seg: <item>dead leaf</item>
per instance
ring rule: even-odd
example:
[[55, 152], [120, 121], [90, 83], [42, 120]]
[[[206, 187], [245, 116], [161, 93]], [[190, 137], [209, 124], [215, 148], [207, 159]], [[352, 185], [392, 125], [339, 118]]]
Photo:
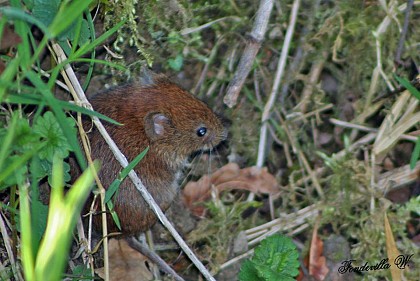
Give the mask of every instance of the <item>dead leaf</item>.
[[192, 181], [186, 185], [183, 191], [183, 199], [186, 206], [191, 210], [194, 215], [200, 216], [204, 215], [204, 206], [195, 203], [204, 202], [210, 198], [210, 193], [212, 186], [218, 192], [232, 189], [247, 190], [255, 193], [270, 194], [276, 194], [279, 190], [279, 186], [275, 177], [268, 172], [267, 168], [249, 167], [242, 169], [235, 163], [229, 163], [219, 169], [210, 176], [206, 175], [196, 182]]
[[13, 29], [8, 26], [5, 26], [2, 37], [0, 43], [0, 50], [8, 49], [9, 48], [15, 46], [21, 42], [21, 40], [20, 36], [15, 33]]
[[[389, 261], [393, 261], [400, 255], [395, 242], [390, 224], [389, 223], [386, 212], [384, 214], [384, 223], [386, 242], [386, 246], [388, 259]], [[402, 272], [398, 267], [392, 266], [390, 268], [391, 272], [392, 280], [397, 281], [401, 280], [401, 276]]]
[[309, 274], [315, 278], [315, 279], [320, 281], [324, 280], [329, 271], [328, 267], [326, 265], [326, 258], [322, 255], [323, 251], [323, 241], [319, 238], [317, 234], [318, 228], [318, 223], [316, 223], [312, 236], [312, 239], [310, 247], [309, 258]]
[[185, 187], [182, 192], [182, 198], [184, 205], [188, 207], [194, 215], [199, 216], [204, 216], [205, 211], [205, 207], [201, 204], [195, 204], [197, 203], [206, 201], [210, 196], [210, 189], [211, 185], [209, 176], [205, 175], [197, 182], [189, 182]]
[[[121, 240], [111, 239], [109, 242], [109, 263], [110, 281], [126, 280], [141, 281], [146, 281], [153, 280], [153, 276], [149, 269], [147, 268], [145, 262], [148, 259], [137, 251], [131, 248], [125, 240]], [[99, 268], [94, 271], [102, 278], [104, 278], [104, 268]]]

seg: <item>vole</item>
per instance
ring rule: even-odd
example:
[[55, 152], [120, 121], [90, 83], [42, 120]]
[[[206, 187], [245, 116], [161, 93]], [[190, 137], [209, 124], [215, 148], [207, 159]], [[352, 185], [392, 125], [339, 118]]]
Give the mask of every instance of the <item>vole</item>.
[[[181, 171], [190, 155], [196, 152], [212, 149], [226, 138], [226, 131], [220, 118], [203, 102], [170, 81], [163, 75], [146, 72], [140, 81], [111, 89], [93, 96], [90, 101], [95, 111], [99, 112], [123, 124], [119, 126], [104, 122], [106, 129], [128, 160], [132, 160], [147, 147], [149, 147], [147, 154], [134, 169], [161, 209], [165, 211], [174, 199], [179, 189], [178, 182], [181, 176]], [[121, 232], [124, 237], [136, 235], [147, 230], [156, 222], [157, 218], [128, 177], [121, 184], [118, 192], [113, 201], [115, 210], [120, 220], [122, 231], [117, 228], [110, 215], [108, 215], [108, 226], [109, 232]], [[118, 176], [122, 168], [97, 130], [93, 129], [88, 135], [90, 141], [92, 158], [101, 160], [102, 164], [99, 177], [106, 189]], [[94, 220], [96, 225], [100, 226], [100, 215]], [[90, 125], [85, 122], [85, 126]]]

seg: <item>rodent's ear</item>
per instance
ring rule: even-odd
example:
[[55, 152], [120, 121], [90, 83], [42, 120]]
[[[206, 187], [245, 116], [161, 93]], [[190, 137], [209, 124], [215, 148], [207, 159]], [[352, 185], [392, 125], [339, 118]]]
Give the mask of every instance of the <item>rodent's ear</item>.
[[167, 132], [171, 125], [171, 121], [168, 117], [161, 113], [152, 112], [147, 114], [144, 118], [145, 124], [145, 129], [146, 135], [150, 138], [148, 139], [154, 140], [158, 139], [164, 136]]
[[162, 74], [157, 74], [155, 73], [151, 70], [146, 67], [142, 67], [140, 71], [140, 84], [144, 87], [151, 87], [159, 83], [163, 82], [167, 80], [166, 76]]

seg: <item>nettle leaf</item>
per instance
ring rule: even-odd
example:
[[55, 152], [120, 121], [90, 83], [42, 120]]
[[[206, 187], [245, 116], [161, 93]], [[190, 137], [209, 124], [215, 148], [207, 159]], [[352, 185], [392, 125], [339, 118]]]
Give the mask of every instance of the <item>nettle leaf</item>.
[[[255, 250], [253, 258], [248, 261], [252, 263], [253, 269], [248, 263], [243, 269], [241, 266], [241, 272], [239, 276], [241, 281], [248, 280], [295, 280], [294, 277], [298, 274], [299, 262], [298, 260], [299, 254], [292, 240], [288, 237], [280, 235], [273, 235], [262, 241], [260, 245]], [[246, 279], [245, 276], [255, 276], [255, 274], [259, 277], [256, 279]]]
[[[43, 160], [39, 160], [36, 165], [32, 168], [32, 172], [35, 173], [35, 177], [37, 181], [39, 181], [48, 176], [48, 182], [51, 186], [52, 172], [52, 164], [53, 163], [48, 160], [44, 159]], [[66, 183], [70, 181], [71, 179], [70, 170], [70, 166], [67, 162], [63, 162], [63, 178]]]
[[39, 137], [37, 134], [33, 133], [32, 129], [29, 124], [29, 120], [23, 118], [19, 118], [16, 125], [15, 139], [13, 145], [13, 149], [17, 152], [24, 152], [29, 150], [33, 148], [34, 144], [39, 143]]
[[[47, 145], [39, 152], [39, 156], [41, 160], [45, 159], [52, 163], [54, 154], [63, 159], [67, 157], [72, 149], [63, 133], [63, 132], [56, 119], [52, 112], [48, 111], [41, 117], [37, 119], [34, 125], [34, 132], [38, 134], [41, 138], [41, 141], [47, 142]], [[74, 126], [75, 126], [74, 120], [70, 118], [66, 118], [68, 124], [71, 128], [75, 130]]]
[[295, 281], [295, 278], [291, 277], [290, 275], [275, 271], [274, 269], [269, 266], [265, 265], [254, 265], [256, 269], [258, 272], [259, 279], [257, 280], [264, 280], [269, 281], [274, 280], [291, 281]]
[[259, 281], [260, 279], [257, 269], [255, 267], [254, 263], [253, 263], [249, 260], [247, 260], [242, 263], [240, 271], [239, 276], [238, 275], [240, 281]]

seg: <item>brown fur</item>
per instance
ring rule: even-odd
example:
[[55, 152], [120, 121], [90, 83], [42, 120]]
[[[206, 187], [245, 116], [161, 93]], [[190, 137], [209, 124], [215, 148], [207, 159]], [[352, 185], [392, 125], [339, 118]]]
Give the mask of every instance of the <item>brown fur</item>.
[[[178, 191], [178, 177], [187, 158], [194, 152], [213, 147], [226, 137], [224, 128], [220, 120], [207, 105], [173, 83], [169, 82], [164, 76], [155, 75], [146, 78], [143, 84], [136, 83], [115, 88], [103, 93], [98, 94], [90, 100], [95, 110], [110, 117], [124, 125], [119, 127], [108, 123], [104, 124], [109, 133], [128, 160], [132, 160], [149, 145], [149, 152], [137, 166], [135, 170], [148, 190], [162, 209], [166, 210], [170, 205]], [[115, 210], [121, 222], [123, 236], [131, 236], [142, 232], [150, 228], [156, 221], [156, 216], [143, 199], [128, 177], [121, 184], [117, 196], [113, 199]], [[93, 159], [101, 159], [102, 165], [99, 176], [106, 189], [121, 171], [121, 167], [98, 131], [94, 129], [89, 135]], [[119, 231], [109, 214], [108, 219], [109, 232], [115, 232]], [[207, 134], [202, 137], [197, 136], [197, 130], [201, 127], [207, 127]], [[95, 224], [100, 226], [100, 216], [96, 215]], [[85, 126], [90, 126], [90, 122], [85, 122]]]

